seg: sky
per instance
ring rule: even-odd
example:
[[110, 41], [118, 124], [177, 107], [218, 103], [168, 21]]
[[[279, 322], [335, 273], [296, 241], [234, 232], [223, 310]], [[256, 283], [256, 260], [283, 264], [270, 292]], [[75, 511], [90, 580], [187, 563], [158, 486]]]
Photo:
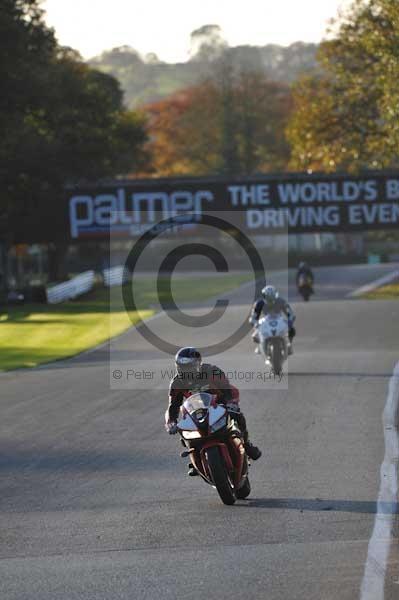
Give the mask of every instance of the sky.
[[286, 45], [296, 41], [319, 42], [324, 35], [329, 19], [336, 16], [338, 9], [346, 6], [351, 0], [135, 0], [43, 0], [42, 5], [47, 13], [46, 22], [55, 29], [59, 43], [77, 49], [84, 58], [91, 58], [105, 50], [124, 45], [130, 45], [143, 55], [154, 51], [161, 60], [168, 62], [183, 62], [189, 58], [190, 32], [206, 24], [216, 24], [221, 26], [224, 37], [231, 47], [242, 44], [263, 45], [270, 43]]

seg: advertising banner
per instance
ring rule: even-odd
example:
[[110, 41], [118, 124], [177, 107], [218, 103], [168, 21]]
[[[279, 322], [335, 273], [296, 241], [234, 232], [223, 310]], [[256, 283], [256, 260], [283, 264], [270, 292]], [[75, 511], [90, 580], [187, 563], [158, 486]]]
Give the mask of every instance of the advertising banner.
[[378, 175], [358, 177], [341, 176], [262, 178], [235, 180], [206, 179], [198, 180], [157, 180], [145, 182], [116, 183], [105, 187], [75, 190], [68, 197], [68, 232], [72, 240], [96, 239], [108, 236], [110, 231], [124, 237], [137, 237], [156, 222], [160, 215], [165, 219], [191, 214], [194, 221], [200, 221], [201, 215], [213, 210], [245, 213], [245, 223], [239, 224], [255, 235], [282, 233], [343, 232], [396, 228], [399, 224], [399, 177]]
[[237, 224], [251, 235], [271, 235], [281, 233], [350, 232], [395, 229], [399, 226], [399, 173], [366, 173], [360, 176], [338, 175], [302, 175], [260, 176], [248, 178], [196, 178], [129, 180], [118, 180], [90, 185], [67, 187], [63, 198], [56, 199], [48, 209], [52, 214], [27, 216], [13, 224], [14, 242], [21, 243], [58, 241], [77, 242], [115, 238], [137, 238], [161, 219], [182, 218], [191, 219], [192, 227], [201, 220], [201, 215], [215, 211], [237, 212], [246, 217]]

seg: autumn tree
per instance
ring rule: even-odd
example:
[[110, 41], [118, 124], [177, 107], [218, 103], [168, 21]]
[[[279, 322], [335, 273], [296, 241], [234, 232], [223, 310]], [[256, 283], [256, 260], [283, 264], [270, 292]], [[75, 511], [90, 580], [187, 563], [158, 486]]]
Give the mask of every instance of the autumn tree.
[[[146, 107], [150, 135], [149, 152], [152, 158], [151, 167], [151, 173], [158, 176], [170, 176], [188, 174], [199, 174], [213, 169], [215, 165], [215, 156], [212, 148], [217, 146], [219, 142], [215, 138], [212, 144], [208, 134], [217, 130], [210, 124], [215, 121], [215, 115], [208, 112], [209, 104], [209, 96], [215, 91], [208, 85], [202, 85], [184, 90], [175, 94], [164, 100], [152, 104]], [[196, 128], [195, 119], [200, 119], [205, 125], [201, 128]]]
[[333, 171], [340, 169], [353, 170], [388, 167], [398, 165], [399, 129], [399, 86], [397, 74], [399, 70], [399, 5], [396, 0], [355, 0], [348, 12], [335, 23], [332, 38], [322, 43], [318, 57], [322, 69], [319, 75], [302, 78], [296, 85], [293, 91], [294, 109], [287, 133], [292, 149], [291, 167], [302, 170], [307, 169]]
[[285, 134], [285, 130], [292, 107], [292, 102], [289, 88], [284, 84], [273, 82], [255, 72], [244, 72], [240, 75], [236, 91], [236, 97], [238, 132], [238, 151], [242, 173], [251, 174], [258, 172], [282, 171], [286, 168], [290, 150]]
[[170, 175], [249, 174], [261, 171], [273, 171], [283, 169], [287, 162], [289, 151], [284, 134], [291, 104], [289, 88], [283, 84], [272, 83], [261, 73], [236, 73], [230, 64], [219, 63], [213, 77], [200, 84], [147, 107], [151, 137], [150, 148], [153, 155], [154, 174], [165, 176]]

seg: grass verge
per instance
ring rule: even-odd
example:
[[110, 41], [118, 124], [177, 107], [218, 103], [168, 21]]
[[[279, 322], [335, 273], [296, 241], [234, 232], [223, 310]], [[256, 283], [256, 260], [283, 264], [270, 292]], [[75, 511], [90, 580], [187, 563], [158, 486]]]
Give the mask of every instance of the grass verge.
[[[56, 305], [27, 305], [9, 308], [6, 313], [0, 311], [0, 370], [8, 370], [25, 367], [31, 367], [72, 356], [103, 343], [110, 338], [121, 334], [133, 324], [154, 314], [151, 304], [158, 303], [158, 295], [152, 279], [143, 278], [136, 281], [135, 299], [139, 311], [126, 312], [119, 294], [113, 294], [110, 302], [110, 292], [106, 289], [99, 289], [78, 300]], [[172, 289], [176, 303], [201, 301], [234, 289], [250, 279], [247, 275], [226, 275], [215, 277], [188, 277], [174, 279]], [[167, 300], [166, 286], [161, 282], [161, 297]]]
[[396, 283], [380, 287], [364, 295], [363, 298], [370, 299], [379, 299], [377, 300], [386, 299], [399, 299], [399, 282]]

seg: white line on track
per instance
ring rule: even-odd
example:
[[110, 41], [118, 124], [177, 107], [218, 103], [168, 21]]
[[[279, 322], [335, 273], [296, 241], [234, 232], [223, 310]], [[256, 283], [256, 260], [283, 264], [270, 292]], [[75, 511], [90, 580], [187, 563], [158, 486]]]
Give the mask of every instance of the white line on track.
[[399, 456], [399, 443], [397, 423], [399, 399], [399, 363], [397, 363], [390, 381], [388, 395], [383, 415], [383, 421], [385, 445], [385, 454], [380, 473], [380, 487], [377, 505], [377, 511], [372, 535], [369, 543], [367, 559], [361, 589], [360, 600], [384, 600], [385, 581], [392, 541], [393, 526], [398, 504], [398, 476], [397, 472]]

